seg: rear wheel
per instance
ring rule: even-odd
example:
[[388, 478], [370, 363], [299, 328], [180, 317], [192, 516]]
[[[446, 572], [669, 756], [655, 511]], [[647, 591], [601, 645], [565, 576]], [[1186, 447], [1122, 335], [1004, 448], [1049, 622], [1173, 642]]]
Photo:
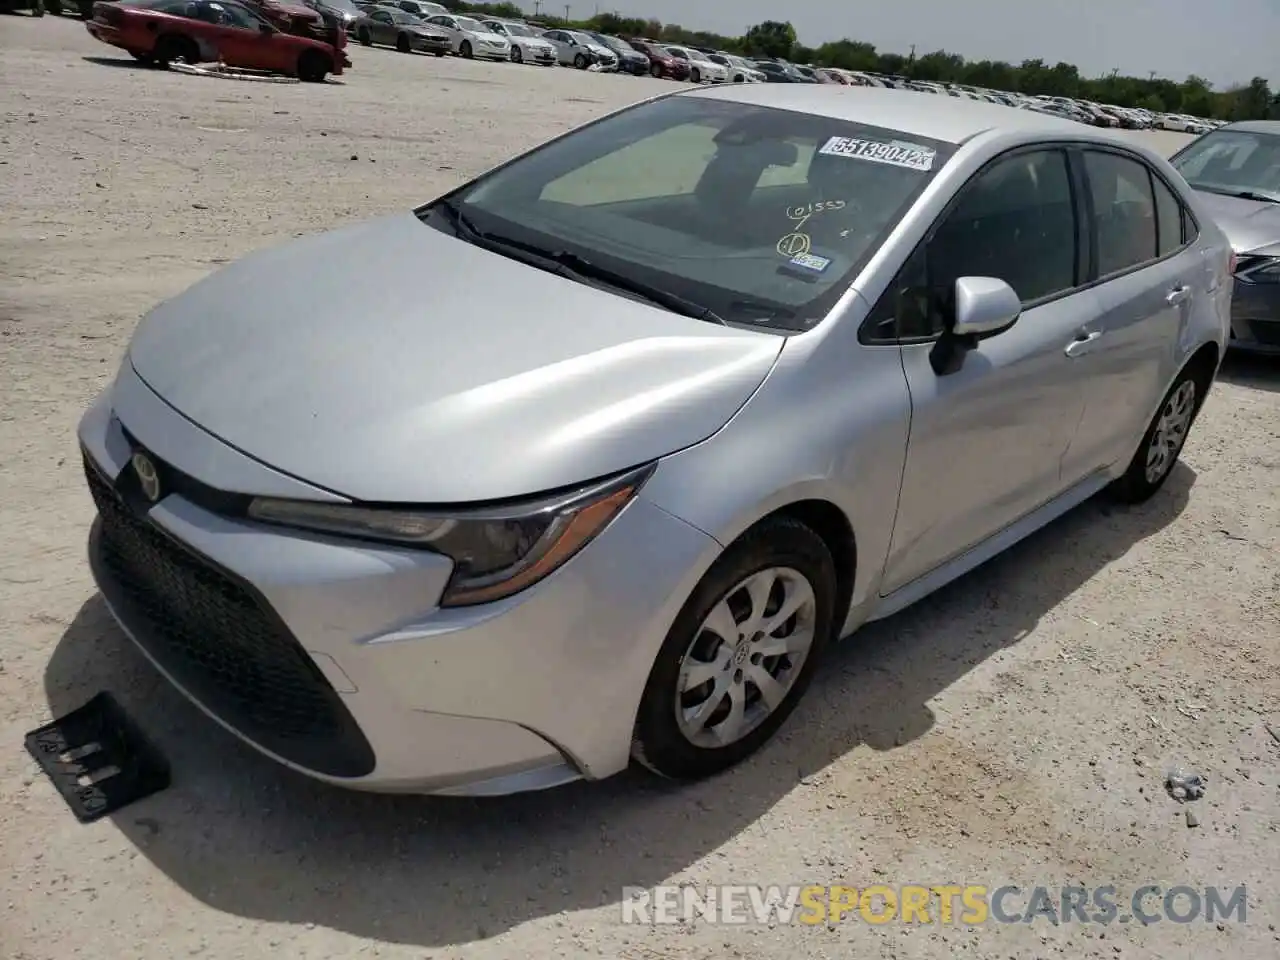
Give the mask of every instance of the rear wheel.
[[459, 52], [461, 56], [468, 59], [472, 59], [474, 56], [473, 48], [469, 41], [463, 41], [460, 47]]
[[44, 7], [47, 12], [55, 16], [61, 16], [63, 12], [62, 0], [44, 0]]
[[171, 34], [167, 34], [158, 39], [153, 50], [153, 58], [155, 63], [162, 67], [167, 67], [169, 63], [176, 61], [194, 64], [199, 62], [199, 49], [195, 42], [186, 36]]
[[368, 46], [372, 45], [372, 37], [368, 28], [361, 26], [357, 32], [357, 40], [363, 45]]
[[1195, 369], [1184, 369], [1169, 390], [1124, 475], [1114, 482], [1109, 491], [1114, 498], [1122, 502], [1133, 504], [1144, 502], [1154, 495], [1166, 481], [1178, 459], [1204, 397], [1205, 386]]
[[408, 33], [402, 33], [398, 35], [396, 42], [396, 48], [399, 52], [406, 53], [412, 52], [412, 43]]
[[697, 84], [701, 82], [701, 76], [699, 71], [695, 68], [691, 70], [690, 79], [692, 83]]
[[661, 66], [655, 62], [650, 65], [649, 72], [653, 78], [661, 78], [663, 74]]
[[134, 58], [141, 63], [148, 65], [154, 64], [154, 56], [149, 53], [145, 53], [137, 51], [129, 51]]
[[655, 773], [676, 779], [695, 779], [712, 775], [746, 758], [773, 736], [803, 695], [832, 629], [837, 583], [834, 560], [822, 539], [807, 527], [789, 518], [774, 518], [759, 525], [726, 550], [706, 574], [677, 617], [654, 663], [637, 717], [632, 756]]
[[303, 82], [320, 83], [324, 81], [331, 68], [330, 62], [326, 56], [317, 50], [306, 50], [299, 58], [297, 73], [298, 78]]

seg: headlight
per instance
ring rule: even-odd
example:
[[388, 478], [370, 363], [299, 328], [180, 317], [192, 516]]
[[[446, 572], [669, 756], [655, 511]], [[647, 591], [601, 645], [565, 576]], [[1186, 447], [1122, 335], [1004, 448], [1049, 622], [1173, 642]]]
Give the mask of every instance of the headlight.
[[441, 606], [456, 607], [495, 601], [530, 587], [560, 567], [598, 535], [624, 508], [651, 473], [651, 465], [571, 492], [505, 506], [471, 510], [464, 507], [446, 511], [336, 505], [256, 497], [249, 505], [248, 516], [262, 522], [335, 535], [425, 548], [449, 557], [455, 566], [440, 602]]
[[1236, 275], [1239, 279], [1249, 283], [1272, 284], [1280, 283], [1280, 258], [1272, 257], [1241, 255], [1238, 259]]

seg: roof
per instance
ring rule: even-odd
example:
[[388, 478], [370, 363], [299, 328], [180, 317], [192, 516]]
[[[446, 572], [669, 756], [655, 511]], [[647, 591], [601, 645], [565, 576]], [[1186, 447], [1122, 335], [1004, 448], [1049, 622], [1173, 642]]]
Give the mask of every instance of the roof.
[[1226, 129], [1247, 132], [1280, 135], [1280, 121], [1272, 120], [1251, 120], [1232, 123], [1218, 129]]
[[909, 91], [829, 85], [789, 84], [733, 84], [685, 92], [678, 95], [720, 99], [805, 113], [896, 130], [908, 134], [959, 144], [986, 130], [996, 129], [1053, 135], [1068, 132], [1079, 134], [1082, 126], [1077, 122], [992, 103]]

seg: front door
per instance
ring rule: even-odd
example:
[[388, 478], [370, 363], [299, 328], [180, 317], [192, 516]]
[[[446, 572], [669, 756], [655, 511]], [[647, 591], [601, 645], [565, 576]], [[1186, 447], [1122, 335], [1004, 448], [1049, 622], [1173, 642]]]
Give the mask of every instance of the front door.
[[[889, 295], [918, 308], [895, 306], [896, 328], [912, 403], [911, 427], [898, 509], [882, 590], [887, 595], [973, 548], [1062, 492], [1061, 463], [1079, 423], [1084, 403], [1082, 384], [1063, 347], [1097, 306], [1093, 292], [1079, 289], [1076, 213], [1065, 152], [1054, 149], [1014, 152], [986, 167], [965, 187], [954, 206], [903, 268]], [[937, 374], [930, 358], [947, 313], [955, 280], [964, 276], [993, 276], [1007, 281], [1023, 301], [1024, 311], [1012, 327], [966, 352], [958, 369]]]

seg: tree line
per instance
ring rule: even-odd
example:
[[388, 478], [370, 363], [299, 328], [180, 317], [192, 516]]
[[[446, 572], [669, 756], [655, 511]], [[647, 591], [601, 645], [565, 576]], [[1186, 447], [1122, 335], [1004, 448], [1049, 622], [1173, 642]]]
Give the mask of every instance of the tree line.
[[[1225, 120], [1280, 119], [1280, 96], [1273, 93], [1266, 78], [1256, 76], [1249, 84], [1218, 91], [1204, 78], [1192, 75], [1180, 82], [1155, 76], [1135, 77], [1116, 72], [1097, 78], [1083, 77], [1075, 65], [1063, 62], [1051, 65], [1040, 59], [1027, 59], [1018, 64], [989, 60], [969, 61], [960, 55], [940, 50], [917, 56], [880, 51], [870, 43], [845, 38], [810, 48], [801, 44], [791, 23], [771, 20], [749, 27], [742, 36], [729, 37], [650, 19], [605, 13], [580, 20], [566, 20], [549, 12], [538, 18], [550, 28], [591, 30], [612, 35], [649, 37], [667, 43], [714, 48], [751, 57], [780, 58], [802, 64], [873, 72], [919, 80], [958, 83], [1002, 91], [1069, 97], [1125, 107], [1140, 107], [1155, 112], [1172, 112]], [[528, 17], [515, 2], [469, 3], [462, 0], [441, 0], [450, 10], [500, 17], [524, 18]]]

